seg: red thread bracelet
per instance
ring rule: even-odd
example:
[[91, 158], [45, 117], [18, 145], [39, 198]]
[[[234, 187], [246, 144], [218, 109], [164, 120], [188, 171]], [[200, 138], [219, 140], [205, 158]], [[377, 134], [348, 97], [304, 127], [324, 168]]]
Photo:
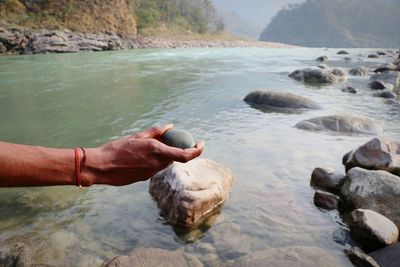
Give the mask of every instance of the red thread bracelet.
[[82, 161], [82, 165], [79, 155], [79, 148], [74, 148], [75, 160], [76, 181], [76, 185], [81, 188], [82, 188], [82, 181], [81, 172], [85, 164], [86, 160], [86, 153], [84, 149], [85, 148], [80, 147], [83, 153]]

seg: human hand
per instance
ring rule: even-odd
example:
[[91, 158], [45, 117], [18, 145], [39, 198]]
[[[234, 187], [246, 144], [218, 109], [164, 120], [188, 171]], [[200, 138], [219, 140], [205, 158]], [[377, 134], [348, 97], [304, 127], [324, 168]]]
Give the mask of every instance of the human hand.
[[120, 186], [146, 180], [155, 174], [167, 167], [175, 161], [182, 162], [187, 162], [201, 155], [204, 146], [204, 142], [197, 143], [195, 148], [182, 149], [168, 146], [164, 144], [160, 141], [161, 136], [167, 131], [174, 127], [171, 125], [167, 125], [162, 127], [154, 127], [121, 139], [106, 144], [100, 147], [86, 150], [87, 156], [87, 161], [82, 171], [83, 183], [86, 187], [95, 184], [106, 184]]

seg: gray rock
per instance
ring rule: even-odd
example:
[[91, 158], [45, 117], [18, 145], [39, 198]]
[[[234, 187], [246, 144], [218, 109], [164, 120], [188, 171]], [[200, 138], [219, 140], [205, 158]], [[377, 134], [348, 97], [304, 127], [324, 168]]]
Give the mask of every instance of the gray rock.
[[321, 188], [331, 192], [338, 192], [344, 181], [345, 177], [345, 175], [340, 173], [335, 172], [335, 170], [331, 168], [315, 168], [312, 173], [311, 178], [310, 185], [314, 187]]
[[342, 51], [338, 51], [337, 54], [340, 55], [348, 55], [349, 53], [345, 50], [340, 50]]
[[349, 87], [342, 88], [341, 91], [344, 92], [350, 93], [353, 94], [357, 94], [357, 89], [353, 88], [355, 87], [347, 86]]
[[9, 267], [28, 267], [33, 265], [31, 251], [29, 247], [27, 244], [20, 242], [12, 242], [11, 244], [7, 242], [6, 244], [0, 246], [0, 266]]
[[305, 69], [297, 70], [293, 72], [289, 75], [289, 77], [295, 80], [303, 82], [307, 84], [330, 84], [339, 82], [344, 81], [348, 78], [346, 74], [343, 70], [339, 69], [325, 69], [315, 68], [317, 69], [311, 68], [307, 68]]
[[319, 207], [324, 209], [331, 210], [337, 209], [339, 205], [340, 199], [339, 197], [333, 194], [327, 192], [321, 191], [316, 191], [314, 195], [314, 202], [315, 206]]
[[204, 265], [202, 263], [193, 257], [180, 251], [170, 251], [161, 249], [153, 248], [147, 248], [145, 249], [139, 249], [132, 252], [128, 255], [118, 256], [109, 262], [105, 264], [105, 267], [129, 267], [133, 266], [154, 267], [160, 266], [173, 267], [201, 267]]
[[348, 171], [346, 179], [341, 189], [342, 200], [347, 204], [355, 208], [368, 209], [373, 210], [387, 217], [397, 225], [400, 225], [400, 207], [397, 202], [400, 198], [400, 178], [385, 171], [375, 171], [367, 170], [357, 167]]
[[363, 252], [360, 248], [356, 247], [352, 247], [344, 250], [346, 254], [354, 265], [356, 267], [380, 267], [376, 261], [370, 256]]
[[359, 147], [355, 150], [350, 153], [344, 163], [347, 171], [354, 167], [360, 167], [365, 169], [376, 170], [384, 170], [395, 174], [400, 175], [400, 143], [389, 139], [383, 136], [379, 136], [381, 137], [376, 137]]
[[370, 253], [370, 256], [382, 267], [398, 267], [399, 265], [400, 251], [400, 243], [396, 243], [398, 244], [392, 246], [386, 247], [376, 251]]
[[386, 55], [387, 53], [383, 51], [377, 51], [376, 54], [380, 56]]
[[368, 75], [369, 70], [365, 67], [361, 66], [362, 67], [357, 67], [350, 70], [349, 73], [350, 75], [357, 76], [364, 76]]
[[328, 57], [326, 56], [320, 56], [322, 57], [318, 57], [316, 60], [320, 62], [323, 62], [328, 61]]
[[376, 249], [395, 244], [398, 240], [399, 236], [399, 232], [397, 226], [390, 220], [384, 216], [372, 210], [358, 209], [351, 213], [351, 217], [350, 228], [352, 235], [360, 242], [365, 246], [370, 249]]
[[374, 97], [378, 97], [385, 98], [393, 99], [397, 98], [397, 95], [393, 92], [389, 90], [385, 89], [386, 90], [383, 90], [377, 93], [373, 94]]
[[[371, 76], [371, 80], [378, 81], [382, 81], [386, 83], [386, 84], [390, 84], [395, 92], [400, 92], [400, 72], [396, 71], [384, 71], [384, 72]], [[392, 88], [387, 88], [390, 89]]]
[[382, 126], [377, 122], [370, 118], [362, 116], [349, 114], [342, 114], [340, 115], [334, 115], [328, 116], [318, 117], [300, 122], [295, 125], [296, 128], [304, 130], [317, 131], [329, 131], [343, 133], [377, 134], [382, 134], [383, 130]]
[[292, 247], [271, 248], [263, 251], [259, 251], [246, 256], [244, 256], [232, 263], [227, 265], [227, 267], [245, 267], [250, 266], [254, 267], [277, 266], [287, 267], [291, 266], [302, 267], [321, 266], [328, 267], [347, 266], [349, 267], [353, 265], [346, 259], [346, 261], [336, 252], [315, 247], [311, 247], [291, 246]]
[[381, 73], [385, 71], [391, 71], [396, 70], [397, 66], [392, 63], [388, 63], [388, 64], [383, 65], [379, 67], [374, 70], [375, 73]]
[[393, 85], [392, 87], [391, 85], [379, 80], [374, 80], [376, 81], [373, 81], [368, 84], [369, 88], [376, 90], [383, 90], [388, 89], [386, 90], [391, 90], [393, 89]]
[[307, 98], [289, 93], [278, 92], [267, 90], [250, 92], [244, 99], [244, 101], [253, 107], [259, 109], [263, 111], [268, 111], [271, 107], [273, 110], [286, 109], [316, 109], [320, 108], [318, 104], [311, 100]]
[[370, 54], [369, 53], [368, 58], [378, 58], [380, 57], [376, 54]]
[[195, 146], [196, 142], [194, 138], [188, 131], [179, 129], [172, 129], [170, 130], [169, 130], [162, 136], [161, 141], [166, 144], [166, 145], [183, 149], [196, 147]]
[[151, 178], [149, 191], [157, 203], [162, 212], [171, 224], [187, 228], [192, 228], [215, 209], [223, 204], [228, 197], [232, 182], [232, 175], [229, 169], [227, 169], [216, 163], [210, 160], [204, 159], [195, 159], [185, 164], [176, 162], [164, 170], [158, 173]]

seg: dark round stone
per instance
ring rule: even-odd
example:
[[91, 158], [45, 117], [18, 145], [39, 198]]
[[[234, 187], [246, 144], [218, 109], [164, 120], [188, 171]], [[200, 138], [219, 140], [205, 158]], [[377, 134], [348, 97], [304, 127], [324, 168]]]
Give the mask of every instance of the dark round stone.
[[195, 147], [196, 143], [194, 138], [189, 132], [185, 130], [175, 129], [171, 129], [166, 132], [162, 137], [161, 141], [165, 144], [169, 146], [180, 148], [182, 149], [191, 148]]

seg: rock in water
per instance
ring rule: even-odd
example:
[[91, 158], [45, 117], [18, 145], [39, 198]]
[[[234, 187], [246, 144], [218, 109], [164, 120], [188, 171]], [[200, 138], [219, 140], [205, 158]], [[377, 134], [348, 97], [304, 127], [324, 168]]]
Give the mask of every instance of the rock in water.
[[356, 238], [365, 246], [370, 249], [376, 249], [395, 244], [398, 240], [399, 236], [399, 232], [397, 226], [390, 220], [384, 216], [372, 210], [357, 209], [351, 213], [351, 219], [350, 228], [353, 235]]
[[279, 109], [317, 109], [319, 108], [318, 104], [311, 100], [307, 98], [289, 93], [278, 92], [267, 90], [260, 90], [249, 93], [244, 99], [244, 101], [253, 107], [260, 110], [264, 111], [268, 111], [271, 109], [275, 111]]
[[378, 170], [384, 170], [395, 174], [400, 176], [400, 143], [389, 139], [385, 137], [381, 136], [380, 137], [376, 137], [366, 143], [355, 150], [345, 155], [348, 157], [344, 157], [343, 163], [345, 166], [347, 171], [354, 167], [360, 167], [365, 169]]
[[345, 50], [340, 50], [342, 51], [338, 51], [337, 54], [340, 55], [348, 55], [349, 53]]
[[318, 57], [316, 60], [316, 61], [323, 62], [328, 61], [328, 57], [326, 56], [320, 56], [322, 57]]
[[384, 89], [392, 90], [393, 88], [394, 87], [390, 84], [388, 84], [384, 82], [379, 80], [374, 80], [376, 81], [373, 81], [368, 84], [369, 88], [373, 89], [374, 90], [386, 90]]
[[344, 181], [345, 177], [345, 175], [335, 172], [335, 170], [331, 168], [315, 168], [312, 173], [310, 185], [314, 187], [321, 188], [327, 190], [331, 192], [338, 192]]
[[400, 243], [395, 244], [397, 245], [390, 246], [370, 253], [370, 256], [382, 267], [398, 267], [399, 265], [400, 251]]
[[156, 266], [181, 267], [201, 267], [204, 265], [194, 257], [180, 251], [172, 251], [155, 248], [149, 248], [143, 249], [143, 248], [131, 252], [129, 255], [119, 256], [116, 257], [112, 260], [104, 265], [106, 267], [120, 267], [143, 266], [154, 267]]
[[342, 88], [341, 91], [344, 92], [350, 93], [353, 94], [357, 94], [357, 89], [353, 88], [355, 87], [347, 86], [349, 87]]
[[368, 71], [369, 72], [367, 68], [363, 67], [358, 67], [351, 69], [349, 72], [350, 75], [357, 76], [364, 76], [368, 75]]
[[349, 258], [352, 263], [357, 267], [380, 267], [376, 261], [361, 250], [361, 249], [357, 247], [353, 247], [351, 248], [345, 249], [345, 252]]
[[295, 80], [303, 82], [307, 84], [330, 84], [347, 80], [347, 75], [343, 70], [339, 69], [334, 69], [308, 68], [305, 69], [297, 70], [291, 73], [289, 77]]
[[387, 90], [383, 90], [377, 93], [373, 94], [374, 97], [378, 97], [390, 99], [394, 99], [397, 98], [397, 95], [393, 92], [389, 90], [385, 89]]
[[341, 189], [341, 195], [346, 204], [355, 208], [369, 209], [378, 212], [393, 221], [396, 225], [400, 225], [400, 207], [399, 203], [400, 195], [400, 178], [385, 171], [372, 171], [363, 169], [356, 167], [347, 172], [347, 177]]
[[384, 71], [384, 72], [376, 74], [372, 76], [371, 75], [371, 80], [376, 81], [382, 81], [387, 85], [391, 85], [390, 86], [391, 87], [385, 86], [387, 87], [385, 88], [390, 89], [392, 88], [389, 88], [392, 87], [395, 92], [400, 92], [400, 72], [398, 71]]
[[341, 115], [332, 115], [330, 116], [318, 117], [300, 122], [295, 125], [296, 128], [304, 130], [317, 131], [330, 131], [344, 133], [376, 134], [382, 134], [383, 130], [380, 124], [374, 120], [370, 118], [362, 116], [357, 116], [349, 114], [345, 114]]
[[169, 146], [180, 148], [182, 149], [191, 148], [195, 147], [196, 143], [193, 137], [189, 132], [185, 130], [175, 129], [171, 129], [166, 132], [162, 137], [162, 142]]
[[333, 194], [327, 192], [321, 191], [316, 191], [314, 197], [314, 202], [315, 206], [319, 207], [324, 209], [331, 210], [337, 209], [339, 205], [340, 199], [339, 197]]
[[194, 226], [206, 215], [224, 203], [228, 197], [232, 182], [232, 175], [230, 170], [208, 159], [195, 159], [185, 164], [176, 162], [169, 167], [153, 176], [150, 181], [150, 187], [149, 191], [157, 203], [159, 207], [171, 224], [186, 228], [190, 228]]

